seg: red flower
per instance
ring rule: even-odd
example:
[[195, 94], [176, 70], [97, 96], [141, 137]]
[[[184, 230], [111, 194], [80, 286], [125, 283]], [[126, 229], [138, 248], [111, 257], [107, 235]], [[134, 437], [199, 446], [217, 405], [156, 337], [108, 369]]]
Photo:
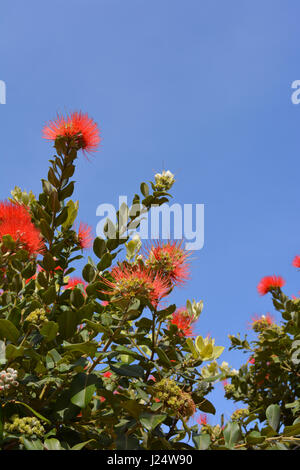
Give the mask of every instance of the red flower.
[[70, 289], [72, 290], [79, 285], [82, 285], [84, 288], [85, 289], [87, 285], [85, 281], [80, 278], [74, 277], [72, 278], [70, 278], [67, 285], [63, 287], [65, 288], [63, 289]]
[[182, 248], [182, 242], [171, 241], [165, 242], [159, 241], [154, 243], [153, 243], [151, 247], [145, 249], [145, 255], [149, 257], [146, 261], [146, 265], [153, 270], [160, 273], [163, 277], [168, 279], [172, 283], [176, 285], [182, 285], [189, 277], [190, 272], [189, 269], [189, 263], [187, 260], [190, 255], [191, 254]]
[[110, 378], [112, 375], [113, 374], [109, 371], [108, 371], [104, 373], [103, 376], [103, 377]]
[[57, 114], [56, 120], [50, 122], [43, 128], [43, 137], [49, 140], [55, 140], [59, 137], [74, 138], [75, 136], [78, 140], [78, 144], [83, 151], [89, 153], [94, 151], [97, 149], [101, 139], [98, 126], [88, 115], [81, 112], [73, 112], [65, 118], [63, 115]]
[[120, 265], [112, 269], [111, 274], [114, 279], [112, 282], [105, 278], [102, 278], [103, 282], [107, 284], [111, 291], [104, 293], [118, 297], [130, 298], [141, 297], [147, 298], [151, 302], [153, 306], [157, 306], [160, 300], [169, 293], [169, 284], [157, 273], [152, 273], [151, 271], [140, 265], [127, 266], [125, 265]]
[[300, 256], [298, 255], [296, 256], [295, 256], [292, 263], [294, 267], [299, 268], [300, 268]]
[[267, 276], [263, 278], [262, 278], [260, 282], [257, 287], [257, 289], [260, 295], [264, 295], [268, 293], [271, 290], [275, 288], [280, 288], [285, 285], [285, 280], [280, 276]]
[[93, 240], [92, 232], [92, 228], [86, 224], [85, 224], [81, 222], [79, 227], [78, 234], [78, 241], [81, 248], [82, 249], [86, 249], [91, 248]]
[[252, 357], [250, 359], [249, 357], [248, 363], [251, 364], [255, 364], [255, 359], [256, 358]]
[[182, 307], [172, 314], [171, 324], [172, 324], [176, 325], [179, 330], [179, 335], [182, 336], [192, 336], [193, 334], [192, 328], [191, 323], [192, 325], [192, 319], [189, 314], [185, 307]]
[[10, 202], [5, 201], [1, 201], [0, 204], [0, 223], [6, 220], [16, 219], [25, 223], [26, 222], [31, 222], [31, 218], [30, 214], [28, 210], [25, 206], [18, 204], [14, 204]]
[[226, 379], [222, 381], [222, 384], [224, 388], [229, 384], [227, 380]]
[[207, 416], [205, 413], [200, 413], [199, 417], [197, 419], [197, 423], [202, 426], [203, 425], [207, 425], [208, 421]]
[[27, 209], [23, 206], [6, 202], [0, 202], [0, 240], [6, 235], [10, 235], [16, 243], [20, 244], [20, 248], [27, 250], [30, 254], [35, 256], [43, 252], [44, 246], [40, 232], [31, 221], [31, 216]]

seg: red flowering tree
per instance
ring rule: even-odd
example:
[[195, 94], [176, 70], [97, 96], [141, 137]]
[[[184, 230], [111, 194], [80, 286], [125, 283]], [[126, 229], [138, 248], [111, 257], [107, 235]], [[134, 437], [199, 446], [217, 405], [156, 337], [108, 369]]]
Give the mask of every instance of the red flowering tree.
[[[199, 447], [198, 428], [190, 419], [198, 410], [214, 414], [214, 407], [205, 397], [218, 377], [218, 365], [216, 361], [224, 349], [216, 346], [211, 338], [194, 337], [192, 328], [203, 308], [202, 302], [187, 301], [186, 306], [178, 309], [167, 302], [169, 294], [189, 278], [188, 254], [181, 243], [161, 242], [142, 248], [139, 238], [131, 235], [133, 229], [139, 226], [141, 216], [153, 206], [167, 203], [174, 176], [168, 171], [155, 175], [155, 182], [141, 184], [141, 194], [134, 194], [131, 207], [122, 206], [117, 214], [117, 225], [108, 220], [104, 229], [106, 237], [92, 239], [91, 230], [85, 223], [76, 224], [78, 203], [71, 199], [74, 189], [73, 177], [79, 150], [86, 156], [95, 151], [101, 140], [97, 124], [85, 114], [75, 112], [66, 117], [60, 115], [44, 127], [44, 137], [53, 141], [55, 150], [46, 179], [42, 179], [42, 191], [38, 198], [15, 187], [10, 200], [0, 203], [0, 446], [4, 449], [183, 449]], [[75, 263], [84, 257], [84, 250], [92, 246], [94, 257], [89, 257], [80, 274]], [[128, 236], [124, 235], [124, 229], [129, 229]]]
[[[247, 363], [237, 371], [217, 361], [225, 348], [216, 345], [212, 337], [195, 336], [193, 328], [203, 309], [202, 301], [186, 301], [186, 306], [169, 305], [169, 295], [190, 278], [189, 252], [185, 250], [182, 242], [157, 242], [143, 246], [134, 231], [139, 225], [142, 217], [153, 206], [168, 203], [174, 178], [170, 170], [155, 175], [155, 181], [141, 184], [140, 193], [133, 196], [131, 208], [123, 204], [117, 214], [117, 224], [107, 219], [104, 229], [105, 238], [92, 237], [91, 228], [84, 223], [76, 224], [78, 203], [72, 200], [75, 183], [73, 179], [79, 150], [86, 156], [96, 150], [101, 140], [97, 124], [85, 114], [76, 112], [66, 117], [60, 116], [44, 127], [44, 137], [53, 142], [55, 150], [46, 179], [42, 179], [42, 193], [37, 197], [16, 187], [12, 192], [12, 197], [0, 203], [0, 446], [2, 450], [102, 449], [168, 449], [281, 449], [298, 448], [300, 441], [300, 412], [299, 389], [300, 363], [300, 299], [287, 297], [282, 291], [285, 281], [279, 276], [264, 277], [257, 287], [261, 295], [271, 294], [274, 307], [282, 317], [281, 324], [276, 324], [271, 314], [252, 319], [252, 327], [258, 338], [252, 344], [238, 336], [231, 336], [232, 348], [243, 350], [248, 356]], [[211, 426], [207, 414], [216, 412], [213, 404], [206, 398], [216, 380], [224, 380], [226, 397], [246, 406], [234, 412], [229, 422]], [[79, 275], [77, 261], [84, 258], [85, 250], [92, 247], [93, 253]], [[292, 265], [300, 268], [300, 257], [296, 256]]]
[[[281, 321], [275, 322], [274, 316], [269, 314], [253, 317], [251, 327], [257, 336], [254, 341], [248, 342], [247, 337], [243, 339], [239, 336], [230, 335], [231, 349], [240, 350], [247, 354], [248, 360], [238, 371], [230, 372], [224, 385], [225, 397], [245, 406], [235, 411], [230, 424], [231, 431], [234, 435], [233, 443], [236, 448], [273, 449], [285, 450], [290, 449], [298, 449], [300, 444], [300, 298], [295, 297], [291, 298], [284, 294], [281, 288], [285, 285], [285, 280], [279, 276], [265, 276], [256, 287], [260, 295], [271, 294], [274, 309], [279, 314]], [[300, 267], [297, 255], [292, 263], [296, 267]]]

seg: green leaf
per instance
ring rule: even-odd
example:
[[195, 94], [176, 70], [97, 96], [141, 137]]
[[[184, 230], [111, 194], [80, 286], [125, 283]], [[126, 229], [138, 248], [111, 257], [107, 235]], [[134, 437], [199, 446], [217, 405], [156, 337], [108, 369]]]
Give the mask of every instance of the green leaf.
[[160, 348], [159, 347], [155, 347], [155, 351], [157, 354], [159, 358], [163, 365], [167, 366], [169, 369], [172, 365], [168, 357], [164, 351]]
[[143, 182], [144, 183], [141, 183], [140, 189], [142, 194], [143, 194], [144, 197], [147, 197], [149, 194], [149, 188], [147, 184]]
[[266, 415], [268, 423], [274, 431], [277, 431], [279, 425], [280, 419], [280, 408], [278, 405], [274, 404], [270, 405], [269, 405], [266, 411]]
[[87, 354], [91, 356], [93, 356], [95, 353], [97, 349], [97, 344], [94, 343], [90, 341], [74, 344], [72, 344], [65, 342], [63, 344], [64, 349], [68, 351], [77, 351], [82, 353], [83, 354]]
[[31, 451], [40, 450], [44, 450], [44, 448], [41, 441], [39, 440], [33, 440], [31, 441], [23, 437], [22, 442], [23, 440], [23, 444], [26, 450], [33, 450]]
[[13, 323], [8, 320], [4, 319], [0, 319], [0, 339], [6, 339], [15, 343], [17, 342], [20, 335], [19, 331], [18, 330]]
[[84, 280], [90, 283], [91, 282], [93, 282], [96, 276], [96, 274], [95, 270], [91, 264], [86, 264], [83, 269], [82, 273], [83, 277]]
[[230, 449], [232, 449], [237, 441], [239, 440], [241, 436], [240, 427], [238, 423], [236, 422], [229, 422], [226, 426], [223, 432], [225, 441], [225, 445]]
[[266, 438], [259, 433], [261, 432], [255, 431], [251, 431], [246, 437], [246, 442], [253, 445], [263, 443], [265, 439]]
[[82, 292], [79, 288], [75, 287], [76, 288], [72, 289], [70, 296], [70, 300], [73, 306], [74, 306], [77, 308], [78, 308], [82, 307], [85, 301], [85, 298]]
[[83, 323], [85, 322], [87, 326], [95, 332], [99, 334], [100, 333], [104, 333], [108, 335], [112, 334], [112, 331], [107, 327], [106, 327], [99, 323], [96, 323], [86, 319], [83, 319], [82, 322]]
[[143, 426], [149, 431], [152, 431], [159, 425], [167, 418], [167, 414], [155, 414], [144, 412], [140, 415], [140, 421]]
[[50, 226], [46, 221], [46, 220], [42, 218], [40, 221], [39, 226], [40, 229], [43, 236], [49, 241], [51, 241], [54, 235], [53, 231]]
[[20, 357], [24, 355], [25, 349], [23, 346], [19, 346], [17, 347], [12, 344], [8, 344], [6, 347], [6, 358], [9, 360], [14, 359], [18, 357]]
[[119, 375], [124, 376], [126, 376], [138, 378], [142, 378], [144, 375], [144, 371], [143, 367], [136, 365], [121, 365], [113, 364], [115, 365], [110, 364], [111, 370]]
[[99, 378], [95, 374], [91, 374], [79, 373], [74, 379], [70, 387], [71, 401], [73, 404], [81, 408], [86, 408], [93, 396], [96, 390], [96, 384]]
[[96, 440], [94, 439], [90, 439], [90, 440], [77, 444], [70, 449], [73, 450], [80, 450], [85, 447], [85, 446], [91, 442], [96, 442]]
[[51, 349], [46, 356], [46, 365], [48, 369], [51, 369], [55, 367], [56, 365], [62, 358], [61, 356], [56, 349]]
[[69, 197], [73, 194], [74, 190], [74, 183], [72, 180], [61, 192], [60, 190], [59, 196], [59, 200], [61, 201]]
[[75, 204], [72, 200], [69, 200], [66, 205], [66, 206], [68, 210], [68, 215], [66, 219], [62, 224], [62, 226], [65, 230], [68, 227], [72, 226], [77, 216], [78, 208], [78, 200]]
[[62, 313], [61, 313], [58, 318], [59, 332], [63, 339], [67, 339], [72, 337], [76, 332], [77, 328], [77, 317], [75, 312], [71, 311], [66, 311]]
[[286, 426], [283, 431], [283, 435], [288, 437], [297, 436], [299, 433], [300, 435], [300, 423], [297, 423], [290, 426]]
[[208, 434], [202, 433], [204, 434], [194, 435], [193, 434], [192, 439], [198, 450], [206, 450], [209, 448], [211, 441], [209, 434]]
[[56, 298], [56, 289], [54, 285], [51, 285], [42, 295], [43, 301], [48, 305], [52, 303], [53, 303]]
[[197, 349], [195, 347], [193, 340], [191, 338], [187, 338], [186, 341], [187, 344], [194, 358], [194, 359], [198, 359], [199, 357], [199, 355]]
[[45, 338], [47, 342], [54, 340], [57, 334], [59, 326], [58, 325], [58, 324], [52, 321], [49, 321], [44, 323], [40, 331], [40, 332]]
[[67, 206], [65, 206], [60, 213], [55, 219], [55, 226], [58, 227], [61, 225], [63, 226], [64, 223], [68, 220], [69, 210]]
[[93, 250], [96, 256], [100, 259], [106, 250], [106, 245], [105, 241], [101, 238], [100, 237], [96, 237], [93, 244]]
[[220, 357], [223, 352], [225, 348], [221, 346], [217, 346], [213, 347], [213, 352], [212, 359], [216, 360], [216, 359]]
[[49, 424], [51, 424], [51, 422], [46, 418], [32, 408], [28, 405], [22, 402], [16, 401], [13, 403], [21, 405], [25, 407], [30, 411], [38, 418], [43, 421]]
[[108, 252], [104, 254], [101, 259], [97, 266], [97, 267], [99, 271], [103, 271], [109, 267], [111, 266], [112, 262], [113, 259], [111, 254]]
[[212, 414], [215, 415], [216, 411], [215, 407], [214, 406], [210, 401], [205, 398], [204, 398], [202, 402], [197, 405], [198, 409], [206, 413]]
[[47, 449], [48, 450], [56, 450], [54, 451], [61, 450], [65, 450], [61, 445], [59, 441], [57, 439], [53, 438], [49, 438], [44, 441], [44, 445]]

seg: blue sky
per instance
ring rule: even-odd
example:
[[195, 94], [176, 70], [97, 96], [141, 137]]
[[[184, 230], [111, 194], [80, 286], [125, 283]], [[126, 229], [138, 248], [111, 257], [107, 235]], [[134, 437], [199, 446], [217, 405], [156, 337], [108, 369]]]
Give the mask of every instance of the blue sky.
[[[187, 298], [203, 299], [205, 306], [196, 331], [201, 335], [212, 334], [218, 344], [229, 346], [228, 333], [245, 332], [251, 316], [272, 311], [271, 300], [257, 296], [256, 286], [262, 275], [279, 274], [287, 279], [286, 293], [295, 294], [299, 291], [299, 275], [291, 265], [294, 254], [300, 253], [299, 180], [300, 106], [291, 103], [292, 82], [300, 78], [299, 19], [300, 7], [298, 0], [254, 0], [250, 2], [241, 0], [180, 0], [43, 0], [4, 2], [0, 8], [0, 77], [7, 85], [7, 104], [0, 106], [0, 152], [1, 158], [0, 199], [5, 199], [15, 185], [38, 193], [52, 153], [51, 144], [40, 137], [43, 125], [57, 113], [78, 109], [88, 112], [100, 125], [103, 139], [101, 149], [90, 163], [80, 157], [77, 167], [76, 199], [80, 199], [80, 219], [97, 228], [96, 207], [103, 202], [116, 204], [119, 194], [134, 195], [141, 181], [148, 180], [164, 167], [175, 173], [174, 202], [205, 204], [205, 245], [194, 257], [191, 281], [172, 296], [178, 304], [184, 304]], [[214, 398], [219, 415], [222, 410], [228, 418], [235, 406], [222, 399], [222, 387], [218, 385]], [[244, 360], [239, 353], [225, 352], [223, 358], [236, 367]]]

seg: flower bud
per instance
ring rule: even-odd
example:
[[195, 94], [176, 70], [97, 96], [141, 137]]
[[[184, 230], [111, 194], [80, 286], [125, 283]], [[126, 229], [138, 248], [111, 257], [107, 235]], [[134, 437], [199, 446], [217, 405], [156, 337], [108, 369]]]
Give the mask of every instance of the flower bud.
[[168, 170], [167, 171], [163, 170], [163, 171], [164, 172], [155, 174], [155, 182], [156, 182], [155, 186], [156, 190], [161, 191], [167, 191], [171, 188], [175, 181], [174, 175]]

